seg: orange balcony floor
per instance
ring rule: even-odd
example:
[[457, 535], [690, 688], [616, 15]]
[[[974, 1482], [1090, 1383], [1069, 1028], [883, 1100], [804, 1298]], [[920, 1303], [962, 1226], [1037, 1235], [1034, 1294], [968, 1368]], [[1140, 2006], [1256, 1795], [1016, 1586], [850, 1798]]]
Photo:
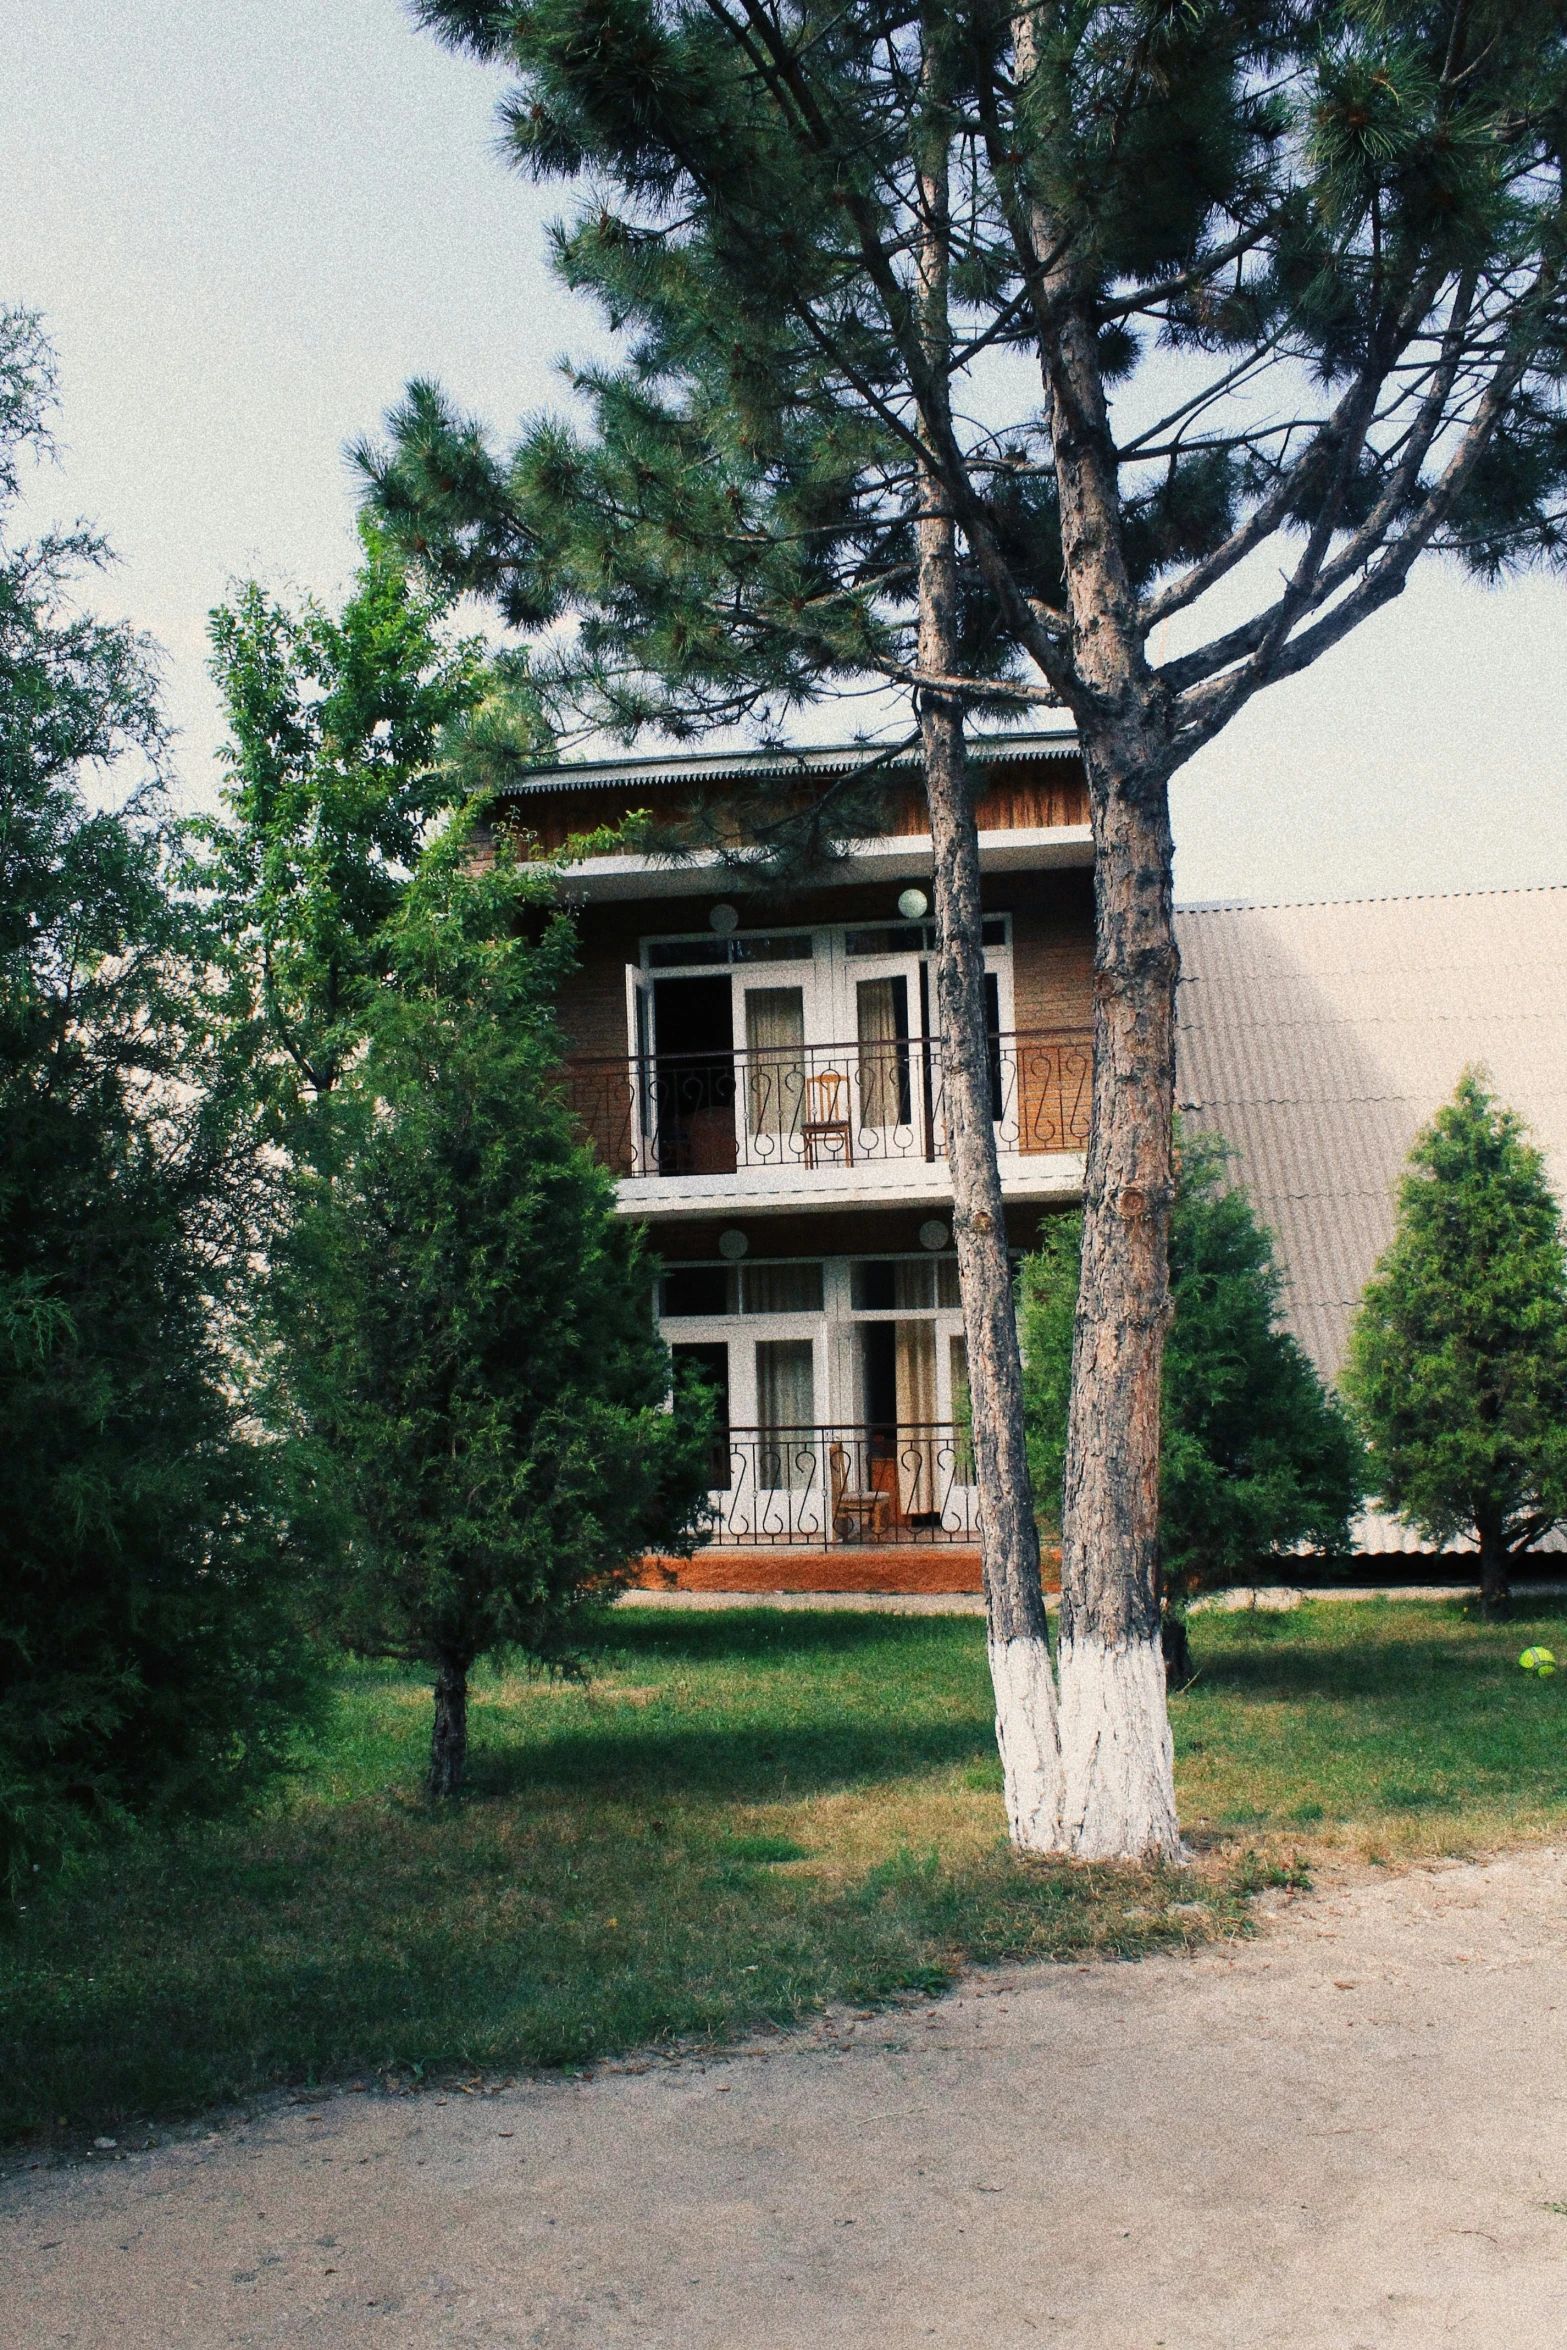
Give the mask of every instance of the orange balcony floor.
[[[712, 1545], [687, 1559], [651, 1555], [644, 1559], [636, 1581], [641, 1588], [725, 1592], [876, 1591], [900, 1594], [980, 1592], [982, 1585], [981, 1556], [976, 1546], [889, 1543], [870, 1545], [836, 1544], [829, 1548]], [[1045, 1589], [1059, 1589], [1059, 1552], [1047, 1550], [1043, 1560]]]

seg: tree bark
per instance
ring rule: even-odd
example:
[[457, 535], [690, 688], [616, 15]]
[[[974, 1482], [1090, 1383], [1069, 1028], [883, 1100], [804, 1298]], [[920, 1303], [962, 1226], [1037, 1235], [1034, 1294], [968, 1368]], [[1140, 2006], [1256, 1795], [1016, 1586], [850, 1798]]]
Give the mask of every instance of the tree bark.
[[1061, 1700], [1065, 1830], [1074, 1854], [1091, 1859], [1177, 1858], [1180, 1852], [1162, 1649], [1159, 1580], [1160, 1388], [1168, 1302], [1168, 1221], [1171, 1196], [1176, 958], [1171, 901], [1171, 843], [1164, 785], [1135, 798], [1103, 778], [1089, 758], [1097, 846], [1094, 1107], [1085, 1189], [1082, 1271], [1075, 1330], [1062, 1541]]
[[[1167, 1231], [1171, 1195], [1176, 974], [1165, 705], [1145, 660], [1136, 595], [1126, 563], [1117, 456], [1104, 392], [1091, 281], [1081, 280], [1076, 225], [1036, 194], [1030, 205], [1034, 303], [1054, 461], [1071, 634], [1072, 698], [1087, 770], [1095, 849], [1096, 904], [1094, 1093], [1063, 1511], [1060, 1695], [1064, 1837], [1081, 1859], [1174, 1859], [1180, 1855], [1161, 1635], [1158, 1538], [1161, 1370], [1168, 1305]], [[1038, 139], [1047, 140], [1052, 90], [1041, 68], [1038, 17], [1026, 10], [1013, 21], [1019, 81], [1039, 86]]]
[[1500, 1519], [1491, 1517], [1488, 1513], [1477, 1517], [1476, 1529], [1478, 1538], [1480, 1570], [1480, 1594], [1482, 1615], [1488, 1620], [1501, 1620], [1508, 1613], [1511, 1597], [1509, 1568], [1510, 1562]]
[[465, 1771], [467, 1740], [467, 1662], [453, 1655], [444, 1655], [438, 1662], [434, 1695], [435, 1703], [427, 1791], [432, 1801], [457, 1797], [461, 1790]]
[[[1060, 1739], [1025, 1436], [1016, 1311], [992, 1116], [980, 907], [980, 867], [960, 714], [951, 703], [927, 694], [922, 701], [921, 732], [933, 838], [933, 873], [938, 942], [937, 998], [941, 1023], [946, 1141], [967, 1347], [990, 1661], [1010, 1837], [1023, 1850], [1061, 1849]], [[931, 530], [931, 573], [941, 571], [940, 531]], [[922, 522], [922, 592], [928, 566]]]
[[[919, 695], [919, 719], [932, 840], [945, 1135], [966, 1337], [991, 1672], [1010, 1837], [1021, 1850], [1060, 1850], [1060, 1748], [1055, 1691], [1025, 1439], [1018, 1330], [991, 1099], [978, 842], [959, 701], [927, 687]], [[921, 173], [923, 232], [918, 259], [921, 336], [927, 366], [927, 433], [945, 428], [950, 356], [948, 295], [950, 126], [940, 24], [926, 22], [926, 137]], [[921, 674], [949, 677], [960, 668], [958, 573], [952, 505], [931, 459], [922, 464], [918, 549], [918, 661]]]

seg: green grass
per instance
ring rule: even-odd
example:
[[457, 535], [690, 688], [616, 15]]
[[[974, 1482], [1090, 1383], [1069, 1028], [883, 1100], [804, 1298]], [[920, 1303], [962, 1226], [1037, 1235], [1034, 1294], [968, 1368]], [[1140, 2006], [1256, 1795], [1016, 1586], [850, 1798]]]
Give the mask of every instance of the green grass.
[[1374, 1862], [1466, 1853], [1561, 1832], [1567, 1817], [1567, 1672], [1542, 1682], [1518, 1669], [1517, 1656], [1531, 1643], [1547, 1644], [1567, 1664], [1567, 1619], [1559, 1609], [1490, 1628], [1467, 1616], [1461, 1603], [1374, 1602], [1310, 1604], [1288, 1614], [1244, 1613], [1197, 1617], [1191, 1627], [1198, 1678], [1172, 1705], [1183, 1825], [1199, 1847], [1244, 1833], [1273, 1846], [1292, 1837], [1309, 1840], [1319, 1860], [1331, 1852]]
[[940, 1986], [965, 1962], [1015, 1956], [1138, 1955], [1244, 1926], [1246, 1891], [1313, 1858], [1466, 1850], [1558, 1829], [1567, 1813], [1567, 1675], [1540, 1685], [1515, 1665], [1527, 1640], [1567, 1650], [1567, 1624], [1556, 1618], [1490, 1631], [1451, 1607], [1333, 1604], [1281, 1616], [1204, 1617], [1193, 1628], [1199, 1680], [1173, 1703], [1183, 1815], [1204, 1858], [1195, 1873], [1071, 1869], [1018, 1860], [1005, 1846], [981, 1624], [971, 1619], [747, 1612], [621, 1614], [589, 1689], [497, 1673], [475, 1686], [470, 1795], [445, 1817], [417, 1793], [431, 1706], [428, 1686], [391, 1671], [347, 1671], [333, 1724], [282, 1800], [257, 1819], [119, 1842], [0, 1934], [0, 2136], [119, 2131], [285, 2083], [591, 2063], [613, 2053], [788, 2021], [829, 2000], [869, 2002]]

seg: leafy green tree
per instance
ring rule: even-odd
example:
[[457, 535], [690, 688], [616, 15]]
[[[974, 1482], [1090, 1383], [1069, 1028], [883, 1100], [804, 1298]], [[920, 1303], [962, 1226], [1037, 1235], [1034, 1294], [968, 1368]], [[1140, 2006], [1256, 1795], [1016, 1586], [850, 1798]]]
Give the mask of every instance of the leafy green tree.
[[[619, 353], [575, 372], [576, 417], [537, 420], [501, 451], [431, 383], [411, 385], [384, 448], [362, 451], [376, 511], [435, 576], [488, 596], [520, 627], [571, 616], [558, 688], [592, 719], [625, 730], [777, 721], [822, 690], [879, 681], [909, 694], [930, 807], [955, 1229], [965, 1302], [992, 1641], [1012, 1832], [1020, 1843], [1101, 1858], [1178, 1849], [1159, 1643], [1157, 1472], [1172, 1166], [1175, 980], [1169, 779], [1263, 689], [1306, 668], [1400, 593], [1420, 556], [1443, 550], [1485, 577], [1560, 549], [1567, 464], [1567, 244], [1561, 235], [1567, 32], [1557, 0], [1240, 0], [1214, 7], [1146, 0], [926, 0], [917, 10], [864, 0], [416, 0], [439, 37], [510, 72], [503, 136], [522, 171], [579, 184], [585, 202], [554, 236], [559, 273], [600, 304]], [[986, 1079], [978, 859], [963, 737], [969, 715], [1069, 709], [1085, 750], [1097, 865], [1096, 1072], [1064, 1534], [1059, 1746], [1024, 1454], [1020, 1381]], [[805, 833], [862, 830], [847, 802], [803, 811]]]
[[[1164, 1353], [1160, 1477], [1161, 1559], [1165, 1597], [1178, 1603], [1205, 1589], [1237, 1581], [1262, 1560], [1307, 1545], [1328, 1553], [1348, 1548], [1348, 1521], [1365, 1495], [1364, 1456], [1353, 1423], [1279, 1319], [1281, 1281], [1268, 1237], [1240, 1189], [1224, 1188], [1225, 1151], [1209, 1139], [1182, 1144], [1171, 1228], [1172, 1323]], [[1079, 1307], [1081, 1217], [1055, 1218], [1024, 1274], [1025, 1387], [1034, 1488], [1044, 1509], [1059, 1511], [1066, 1466], [1074, 1324]]]
[[354, 1650], [430, 1664], [436, 1676], [429, 1791], [455, 1795], [464, 1774], [468, 1674], [477, 1658], [512, 1648], [543, 1664], [571, 1664], [595, 1607], [618, 1589], [643, 1550], [684, 1548], [705, 1496], [710, 1429], [707, 1406], [683, 1391], [667, 1409], [670, 1363], [653, 1318], [652, 1270], [635, 1227], [616, 1215], [613, 1182], [580, 1141], [556, 1085], [559, 1046], [550, 1011], [554, 989], [574, 950], [570, 924], [551, 909], [554, 876], [518, 865], [506, 851], [476, 872], [462, 819], [432, 848], [383, 942], [387, 978], [365, 1010], [366, 1049], [312, 1113], [308, 1163], [298, 1172], [294, 1228], [273, 1283], [286, 1383], [304, 1457], [316, 1464], [318, 1524], [340, 1517], [340, 1553], [324, 1584], [331, 1621]]
[[171, 885], [183, 852], [162, 792], [165, 744], [150, 646], [81, 609], [81, 577], [107, 558], [102, 541], [81, 527], [23, 542], [8, 533], [26, 455], [47, 450], [53, 357], [34, 317], [0, 312], [0, 1459], [0, 1874], [15, 1879], [115, 1816], [209, 1807], [257, 1784], [279, 1760], [309, 1687], [290, 1599], [290, 1549], [266, 1450], [245, 1439], [241, 1376], [254, 1173], [242, 1116], [212, 1052], [197, 981], [209, 944]]
[[229, 715], [224, 813], [198, 827], [203, 847], [191, 879], [211, 904], [232, 992], [226, 1015], [229, 1036], [275, 1070], [280, 1100], [329, 1091], [361, 1039], [364, 1007], [384, 974], [383, 941], [431, 828], [481, 784], [503, 780], [508, 765], [541, 757], [549, 738], [527, 683], [525, 655], [489, 663], [478, 640], [454, 640], [446, 624], [447, 597], [421, 591], [382, 534], [364, 528], [365, 559], [338, 615], [311, 601], [291, 610], [252, 581], [211, 617], [212, 667]]
[[1396, 1235], [1367, 1287], [1352, 1332], [1343, 1384], [1365, 1427], [1380, 1500], [1433, 1541], [1469, 1534], [1479, 1546], [1483, 1604], [1490, 1613], [1506, 1608], [1510, 1560], [1536, 1543], [1567, 1511], [1567, 1264], [1560, 1207], [1521, 1122], [1471, 1070], [1414, 1145], [1400, 1192]]

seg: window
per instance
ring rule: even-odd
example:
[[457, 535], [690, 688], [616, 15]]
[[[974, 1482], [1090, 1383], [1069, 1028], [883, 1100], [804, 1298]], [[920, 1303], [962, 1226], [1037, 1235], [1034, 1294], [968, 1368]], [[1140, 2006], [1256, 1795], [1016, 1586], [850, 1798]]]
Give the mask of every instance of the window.
[[860, 1122], [865, 1129], [905, 1126], [912, 1122], [907, 978], [900, 974], [857, 982], [856, 996]]
[[815, 1471], [815, 1403], [814, 1350], [810, 1340], [759, 1341], [756, 1346], [756, 1384], [759, 1425], [757, 1484], [774, 1489], [801, 1490], [811, 1482]]
[[744, 995], [747, 1056], [747, 1130], [754, 1136], [784, 1136], [793, 1134], [800, 1120], [805, 1085], [803, 989], [793, 988], [747, 988]]
[[735, 1292], [736, 1278], [732, 1269], [725, 1266], [692, 1266], [669, 1271], [663, 1275], [661, 1309], [664, 1316], [670, 1318], [721, 1316], [736, 1312]]
[[959, 1310], [961, 1301], [956, 1257], [924, 1258], [856, 1261], [851, 1268], [851, 1304], [853, 1311], [899, 1313]]
[[743, 1265], [741, 1271], [743, 1310], [746, 1314], [819, 1313], [824, 1309], [823, 1268], [820, 1262]]
[[645, 964], [649, 969], [662, 969], [769, 962], [795, 962], [813, 960], [813, 938], [809, 932], [790, 934], [738, 934], [727, 939], [704, 934], [693, 938], [645, 942]]
[[[843, 948], [847, 957], [904, 953], [926, 953], [935, 951], [937, 941], [935, 924], [928, 922], [847, 931]], [[1001, 948], [1007, 944], [1007, 916], [995, 915], [982, 919], [982, 944], [987, 947]]]

